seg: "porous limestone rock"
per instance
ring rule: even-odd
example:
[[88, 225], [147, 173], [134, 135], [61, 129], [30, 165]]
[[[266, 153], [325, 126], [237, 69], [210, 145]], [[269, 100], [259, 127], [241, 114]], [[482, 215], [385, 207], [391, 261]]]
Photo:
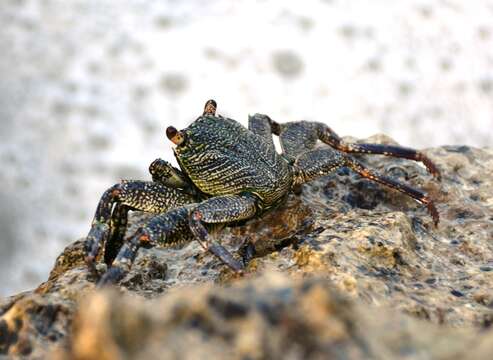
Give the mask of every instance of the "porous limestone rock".
[[[368, 166], [429, 193], [436, 201], [442, 219], [436, 229], [425, 209], [408, 198], [343, 170], [304, 186], [300, 195], [291, 196], [286, 205], [266, 217], [224, 230], [221, 236], [223, 244], [241, 254], [248, 245], [257, 253], [242, 276], [236, 275], [194, 242], [182, 249], [141, 249], [131, 272], [112, 290], [95, 290], [93, 277], [88, 273], [83, 261], [82, 241], [74, 242], [59, 256], [48, 280], [36, 289], [0, 301], [0, 354], [83, 359], [150, 358], [166, 357], [257, 358], [416, 359], [481, 359], [493, 354], [493, 170], [493, 150], [458, 146], [446, 146], [425, 151], [442, 171], [442, 183], [434, 181], [419, 163], [379, 156], [358, 156]], [[130, 231], [148, 217], [142, 214], [133, 214]], [[375, 136], [366, 142], [393, 142], [384, 136]]]

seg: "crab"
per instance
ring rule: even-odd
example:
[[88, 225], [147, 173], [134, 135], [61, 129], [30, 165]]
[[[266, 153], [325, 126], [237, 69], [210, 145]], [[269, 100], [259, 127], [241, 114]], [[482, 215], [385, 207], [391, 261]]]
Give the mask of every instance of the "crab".
[[[157, 159], [148, 167], [153, 181], [134, 181], [124, 180], [106, 190], [99, 201], [91, 228], [85, 242], [86, 262], [90, 270], [97, 274], [96, 262], [104, 246], [104, 261], [110, 268], [98, 279], [101, 285], [118, 282], [128, 273], [140, 247], [181, 246], [195, 239], [207, 251], [213, 254], [235, 272], [242, 272], [245, 265], [214, 239], [217, 230], [226, 225], [231, 226], [255, 217], [260, 217], [283, 203], [289, 194], [305, 183], [344, 167], [351, 169], [361, 176], [384, 185], [409, 196], [426, 207], [436, 227], [439, 221], [439, 215], [432, 199], [425, 193], [367, 168], [349, 154], [381, 154], [421, 162], [436, 179], [440, 180], [440, 173], [432, 161], [421, 152], [398, 146], [378, 144], [346, 143], [328, 126], [320, 122], [299, 121], [280, 124], [261, 114], [249, 116], [248, 129], [236, 121], [216, 114], [217, 103], [211, 99], [205, 103], [203, 114], [181, 131], [169, 125], [165, 133], [175, 146], [174, 153], [180, 169], [161, 159]], [[151, 213], [151, 217], [129, 237], [124, 240], [127, 224], [127, 216], [131, 209]], [[281, 154], [277, 153], [273, 140], [273, 134], [278, 136], [282, 150]], [[330, 146], [316, 147], [318, 140]]]

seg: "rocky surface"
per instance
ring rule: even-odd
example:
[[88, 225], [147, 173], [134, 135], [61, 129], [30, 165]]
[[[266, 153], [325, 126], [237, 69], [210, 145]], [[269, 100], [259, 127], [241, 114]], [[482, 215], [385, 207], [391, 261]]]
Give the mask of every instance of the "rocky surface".
[[[242, 251], [246, 244], [253, 244], [257, 254], [242, 277], [235, 275], [193, 243], [180, 250], [149, 249], [141, 251], [132, 270], [117, 288], [94, 291], [94, 280], [83, 265], [82, 241], [72, 243], [58, 258], [48, 280], [35, 289], [0, 301], [0, 354], [57, 357], [61, 359], [120, 358], [195, 358], [200, 357], [258, 359], [262, 358], [411, 359], [487, 359], [493, 352], [493, 177], [493, 150], [458, 146], [448, 146], [425, 151], [442, 170], [443, 182], [435, 182], [418, 163], [367, 155], [360, 158], [371, 167], [427, 191], [436, 201], [442, 220], [436, 229], [424, 208], [403, 196], [343, 170], [305, 186], [299, 196], [293, 195], [284, 207], [262, 219], [223, 231], [221, 238], [226, 246]], [[146, 215], [134, 214], [132, 227], [145, 220]], [[376, 136], [365, 141], [393, 142], [384, 136]]]
[[101, 192], [123, 178], [147, 178], [148, 165], [157, 157], [173, 162], [172, 150], [163, 132], [170, 125], [183, 129], [200, 114], [204, 102], [211, 97], [218, 101], [219, 113], [247, 124], [248, 113], [266, 113], [279, 122], [303, 120], [323, 121], [340, 134], [362, 138], [377, 133], [389, 134], [403, 145], [420, 148], [451, 144], [464, 144], [480, 147], [493, 145], [493, 0], [400, 1], [322, 0], [304, 1], [150, 0], [2, 0], [0, 4], [0, 164], [0, 296], [8, 296], [34, 287], [47, 278], [57, 254], [85, 232]]

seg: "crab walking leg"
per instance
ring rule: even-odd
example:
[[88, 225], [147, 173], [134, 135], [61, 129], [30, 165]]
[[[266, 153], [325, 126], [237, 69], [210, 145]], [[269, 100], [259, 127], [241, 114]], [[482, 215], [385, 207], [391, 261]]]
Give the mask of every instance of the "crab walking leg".
[[348, 153], [373, 154], [379, 154], [421, 162], [436, 179], [440, 180], [441, 176], [439, 171], [435, 164], [424, 154], [414, 149], [392, 145], [379, 144], [357, 143], [346, 143], [331, 129], [325, 125], [318, 122], [318, 136], [320, 140], [338, 150]]
[[250, 218], [254, 216], [257, 210], [256, 205], [257, 199], [252, 195], [230, 195], [228, 196], [221, 196], [212, 198], [198, 205], [192, 212], [189, 221], [189, 225], [192, 232], [203, 247], [218, 257], [227, 265], [235, 271], [239, 271], [243, 269], [243, 265], [239, 262], [223, 247], [213, 241], [204, 224], [225, 223], [237, 221]]
[[274, 149], [274, 144], [272, 134], [277, 132], [275, 130], [279, 131], [280, 130], [275, 128], [276, 124], [278, 128], [280, 126], [271, 120], [267, 115], [259, 114], [258, 113], [253, 115], [249, 116], [248, 121], [248, 129], [255, 134], [261, 137], [265, 141]]
[[159, 245], [161, 247], [182, 245], [193, 240], [194, 236], [188, 226], [188, 220], [192, 204], [190, 205], [176, 208], [165, 213], [154, 216], [143, 226], [138, 229], [134, 234], [127, 239], [119, 251], [109, 270], [101, 278], [98, 285], [104, 285], [117, 282], [123, 278], [130, 270], [140, 247], [151, 247]]
[[300, 153], [314, 149], [318, 139], [336, 149], [348, 153], [375, 154], [379, 154], [422, 162], [429, 172], [439, 180], [441, 178], [439, 170], [433, 162], [422, 153], [414, 149], [391, 145], [377, 144], [366, 144], [346, 143], [329, 127], [323, 123], [304, 121], [299, 121], [278, 125], [280, 128], [280, 139], [283, 150], [284, 156], [292, 162]]
[[310, 151], [298, 157], [294, 163], [295, 171], [295, 177], [294, 184], [301, 184], [329, 173], [340, 167], [348, 167], [363, 177], [374, 181], [396, 190], [411, 197], [421, 204], [426, 206], [436, 226], [439, 221], [439, 215], [432, 199], [424, 193], [411, 187], [384, 176], [380, 175], [365, 167], [354, 159], [344, 154], [329, 148], [327, 149], [318, 149]]
[[439, 215], [433, 201], [429, 196], [422, 192], [407, 185], [401, 183], [388, 177], [383, 176], [371, 171], [355, 160], [351, 159], [346, 165], [361, 176], [369, 179], [394, 189], [415, 199], [419, 203], [427, 207], [428, 211], [432, 218], [435, 226], [437, 226], [439, 222]]
[[140, 238], [137, 236], [133, 236], [130, 240], [125, 243], [120, 249], [117, 256], [112, 265], [109, 269], [98, 281], [97, 286], [103, 286], [115, 283], [122, 279], [130, 269], [132, 264], [135, 259], [137, 252], [141, 245], [140, 242]]
[[[178, 189], [171, 188], [155, 182], [135, 181], [124, 181], [111, 187], [103, 194], [96, 210], [92, 226], [85, 243], [86, 261], [89, 267], [94, 271], [94, 260], [99, 253], [101, 244], [108, 241], [110, 233], [116, 233], [112, 229], [112, 217], [122, 216], [121, 209], [114, 213], [114, 208], [116, 204], [122, 204], [134, 209], [154, 213], [161, 213], [173, 208], [186, 204], [195, 202], [194, 198], [190, 195]], [[114, 220], [115, 223], [126, 221], [121, 219]], [[108, 244], [107, 248], [113, 247], [113, 244]], [[118, 239], [117, 235], [111, 239]]]
[[197, 239], [204, 248], [218, 257], [227, 265], [236, 271], [240, 271], [243, 267], [224, 247], [212, 241], [205, 224], [225, 223], [252, 217], [256, 213], [255, 197], [246, 195], [244, 196], [225, 196], [212, 198], [200, 204], [183, 206], [155, 216], [147, 222], [147, 224], [140, 228], [124, 243], [110, 268], [99, 281], [98, 285], [104, 285], [118, 282], [128, 273], [135, 259], [140, 247], [159, 246], [174, 246]]
[[441, 176], [440, 172], [436, 166], [427, 156], [420, 152], [413, 149], [398, 146], [379, 144], [346, 144], [342, 143], [336, 148], [342, 151], [349, 153], [380, 154], [399, 158], [403, 158], [415, 161], [420, 162], [427, 168], [428, 172], [432, 174], [437, 180], [441, 180]]
[[314, 148], [318, 140], [317, 127], [317, 123], [305, 121], [299, 121], [297, 122], [290, 122], [285, 124], [281, 124], [281, 131], [279, 137], [284, 157], [291, 163], [293, 163], [297, 157], [301, 154], [311, 150]]

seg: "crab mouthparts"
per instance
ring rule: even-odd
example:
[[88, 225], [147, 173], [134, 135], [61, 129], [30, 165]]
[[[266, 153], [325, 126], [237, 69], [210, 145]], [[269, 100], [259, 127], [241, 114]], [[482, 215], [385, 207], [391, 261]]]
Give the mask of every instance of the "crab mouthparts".
[[179, 131], [175, 128], [173, 126], [169, 126], [166, 130], [166, 134], [169, 140], [171, 140], [175, 145], [179, 145], [183, 143], [185, 139], [185, 137], [183, 133]]

